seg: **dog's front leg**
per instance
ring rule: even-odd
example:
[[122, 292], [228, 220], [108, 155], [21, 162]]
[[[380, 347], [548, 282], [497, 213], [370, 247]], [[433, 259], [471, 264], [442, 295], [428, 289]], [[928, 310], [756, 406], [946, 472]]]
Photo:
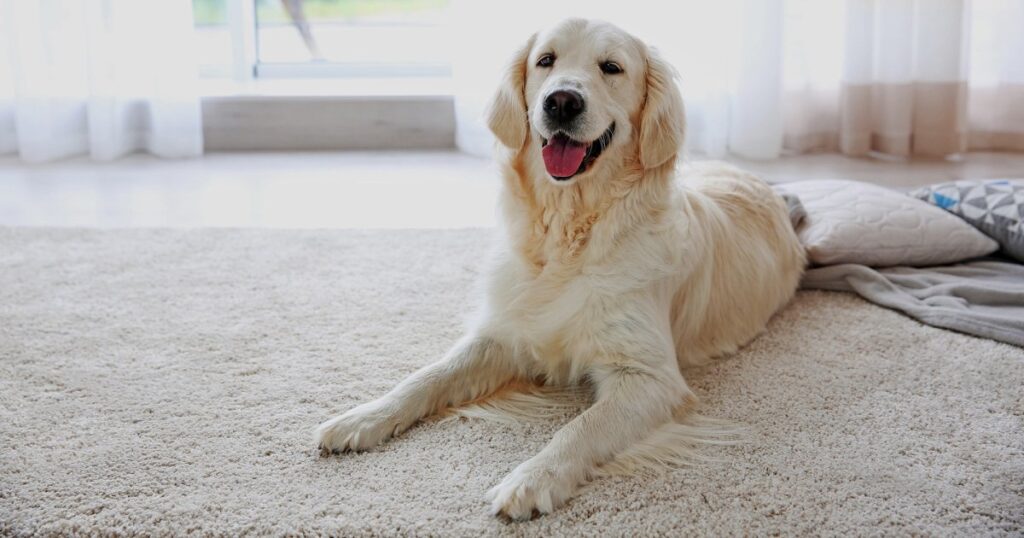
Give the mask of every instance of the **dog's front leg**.
[[614, 458], [616, 454], [650, 434], [656, 427], [672, 419], [676, 411], [693, 398], [672, 357], [666, 357], [665, 364], [655, 366], [627, 360], [612, 362], [593, 368], [590, 373], [597, 390], [595, 403], [556, 434], [551, 442], [537, 455], [521, 464], [488, 493], [493, 513], [517, 520], [529, 519], [535, 512], [548, 513], [569, 499], [579, 485], [588, 480], [597, 466]]
[[467, 336], [458, 342], [444, 358], [415, 372], [382, 397], [354, 408], [343, 414], [325, 422], [317, 428], [316, 435], [322, 455], [348, 450], [366, 450], [403, 431], [422, 418], [435, 413], [448, 406], [454, 406], [493, 392], [518, 375], [515, 364], [505, 347], [491, 338], [480, 336]]

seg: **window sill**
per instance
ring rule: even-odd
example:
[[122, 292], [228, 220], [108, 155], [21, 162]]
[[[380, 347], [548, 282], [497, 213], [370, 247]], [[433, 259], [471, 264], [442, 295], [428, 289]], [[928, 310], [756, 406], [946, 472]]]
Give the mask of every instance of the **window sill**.
[[455, 130], [454, 103], [450, 79], [382, 79], [352, 78], [348, 79], [273, 79], [242, 83], [231, 81], [203, 81], [202, 105], [205, 146], [206, 151], [257, 151], [445, 149], [454, 148]]

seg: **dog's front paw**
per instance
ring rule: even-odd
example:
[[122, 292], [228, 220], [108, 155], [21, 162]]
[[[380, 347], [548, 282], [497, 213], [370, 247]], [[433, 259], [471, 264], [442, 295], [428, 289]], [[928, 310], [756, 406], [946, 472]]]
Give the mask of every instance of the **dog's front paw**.
[[502, 480], [503, 481], [488, 492], [492, 514], [507, 517], [513, 520], [527, 520], [533, 517], [535, 513], [546, 514], [563, 505], [573, 494], [579, 482], [571, 473], [567, 473], [564, 466], [541, 465], [530, 460], [520, 465]]
[[378, 400], [354, 408], [321, 424], [317, 429], [315, 435], [322, 456], [347, 451], [358, 451], [371, 449], [402, 430], [402, 424], [386, 402]]

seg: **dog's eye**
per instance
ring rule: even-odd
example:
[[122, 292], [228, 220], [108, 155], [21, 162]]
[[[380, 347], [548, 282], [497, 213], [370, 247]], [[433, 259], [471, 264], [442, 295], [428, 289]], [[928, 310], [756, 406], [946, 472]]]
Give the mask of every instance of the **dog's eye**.
[[623, 69], [617, 63], [610, 61], [606, 61], [599, 64], [600, 68], [605, 74], [619, 74], [623, 72]]
[[544, 55], [540, 57], [536, 65], [543, 68], [552, 67], [554, 63], [555, 59], [554, 55], [549, 53]]

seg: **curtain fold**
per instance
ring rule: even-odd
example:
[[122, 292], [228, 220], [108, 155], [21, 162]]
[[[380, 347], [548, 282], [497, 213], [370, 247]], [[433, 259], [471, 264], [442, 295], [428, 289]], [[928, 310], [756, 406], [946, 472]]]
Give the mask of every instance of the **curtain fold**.
[[179, 0], [0, 0], [0, 153], [16, 152], [27, 162], [42, 162], [86, 153], [95, 160], [109, 160], [140, 149], [163, 157], [188, 157], [202, 154], [201, 114], [198, 94], [191, 3]]
[[[729, 153], [751, 158], [773, 158], [785, 153], [833, 151], [856, 156], [879, 153], [897, 156], [947, 157], [971, 150], [1024, 150], [1024, 23], [1024, 2], [1017, 0], [730, 0], [673, 3], [669, 17], [662, 2], [635, 0], [628, 3], [571, 0], [555, 3], [525, 0], [509, 5], [457, 0], [454, 6], [453, 50], [462, 50], [455, 59], [458, 146], [471, 153], [488, 154], [493, 141], [478, 118], [499, 79], [497, 70], [517, 45], [540, 27], [571, 15], [610, 20], [657, 47], [678, 70], [686, 107], [689, 151], [719, 158]], [[487, 20], [500, 21], [499, 28], [480, 23]]]
[[970, 86], [967, 98], [968, 130], [968, 146], [970, 150], [1024, 151], [1024, 52], [1024, 3], [1019, 0], [973, 0], [970, 25], [969, 81]]
[[783, 112], [779, 104], [782, 92], [783, 42], [783, 0], [746, 0], [741, 3], [741, 16], [735, 25], [739, 27], [738, 39], [740, 44], [739, 56], [735, 71], [735, 81], [731, 89], [731, 106], [728, 149], [731, 153], [744, 157], [758, 159], [767, 159], [777, 157], [782, 149], [783, 137]]
[[917, 155], [940, 156], [960, 153], [966, 150], [966, 127], [965, 32], [966, 12], [963, 0], [890, 0], [883, 2], [872, 0], [848, 0], [843, 79], [841, 85], [839, 147], [847, 155], [865, 155], [872, 151], [899, 156]]

